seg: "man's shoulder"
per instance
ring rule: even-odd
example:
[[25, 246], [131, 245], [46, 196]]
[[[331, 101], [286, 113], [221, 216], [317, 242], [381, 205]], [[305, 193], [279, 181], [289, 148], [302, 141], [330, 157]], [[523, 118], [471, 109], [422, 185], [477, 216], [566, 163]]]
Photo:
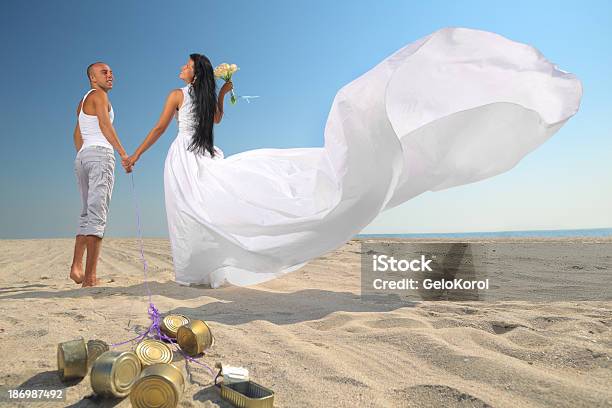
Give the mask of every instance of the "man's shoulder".
[[107, 93], [103, 91], [95, 90], [96, 89], [92, 90], [89, 96], [93, 98], [91, 99], [94, 101], [101, 101], [105, 102], [109, 101], [109, 99]]

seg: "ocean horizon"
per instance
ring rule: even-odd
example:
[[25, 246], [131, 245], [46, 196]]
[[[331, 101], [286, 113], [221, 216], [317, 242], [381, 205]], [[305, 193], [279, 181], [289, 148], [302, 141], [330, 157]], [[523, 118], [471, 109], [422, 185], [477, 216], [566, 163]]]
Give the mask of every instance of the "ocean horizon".
[[[490, 231], [431, 233], [399, 233], [387, 234], [383, 233], [361, 234], [354, 235], [353, 239], [366, 238], [519, 238], [523, 237], [532, 238], [564, 238], [587, 237], [591, 238], [604, 237], [612, 237], [612, 228], [592, 228], [590, 229], [570, 229], [548, 230], [527, 230], [505, 231]], [[41, 237], [0, 237], [0, 240], [34, 240], [57, 239], [73, 239], [75, 236], [43, 236]], [[126, 239], [137, 238], [133, 235], [110, 235], [104, 238], [118, 239]], [[160, 235], [155, 234], [143, 236], [143, 239], [159, 239], [168, 238], [167, 235]]]
[[411, 233], [389, 234], [357, 234], [354, 238], [481, 238], [509, 238], [532, 237], [536, 238], [541, 237], [545, 238], [580, 237], [612, 237], [612, 228], [593, 228], [591, 229], [571, 229], [549, 230], [533, 230], [511, 231], [491, 231], [469, 232], [439, 233]]

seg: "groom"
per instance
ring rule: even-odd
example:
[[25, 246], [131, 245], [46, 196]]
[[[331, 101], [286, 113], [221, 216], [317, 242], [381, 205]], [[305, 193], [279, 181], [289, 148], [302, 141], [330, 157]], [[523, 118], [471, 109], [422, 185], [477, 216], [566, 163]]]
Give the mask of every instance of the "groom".
[[[129, 157], [123, 147], [113, 126], [114, 113], [107, 94], [113, 87], [113, 74], [111, 68], [103, 62], [97, 62], [88, 66], [87, 73], [91, 88], [82, 99], [77, 108], [77, 122], [74, 132], [74, 142], [77, 153], [74, 166], [82, 202], [79, 226], [75, 242], [74, 255], [69, 277], [84, 287], [93, 286], [99, 283], [96, 277], [96, 269], [102, 240], [106, 226], [107, 215], [114, 183], [114, 170], [115, 164], [114, 149], [118, 152], [122, 160], [122, 165], [128, 174], [132, 171], [132, 167], [127, 161]], [[85, 272], [83, 273], [82, 261], [85, 251], [87, 251]]]

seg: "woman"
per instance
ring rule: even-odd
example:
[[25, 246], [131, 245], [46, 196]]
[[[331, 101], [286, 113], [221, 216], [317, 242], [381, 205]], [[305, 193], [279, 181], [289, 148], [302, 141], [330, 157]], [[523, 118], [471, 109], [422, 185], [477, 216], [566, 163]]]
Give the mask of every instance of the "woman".
[[[189, 168], [195, 168], [196, 162], [223, 158], [223, 151], [214, 145], [214, 124], [219, 124], [223, 118], [224, 96], [233, 89], [233, 83], [229, 81], [224, 83], [217, 98], [216, 84], [213, 69], [209, 59], [205, 55], [195, 53], [190, 55], [186, 64], [181, 67], [179, 78], [188, 84], [182, 88], [171, 91], [167, 98], [161, 115], [157, 123], [129, 159], [128, 165], [134, 166], [144, 152], [150, 148], [166, 130], [172, 118], [176, 115], [178, 126], [178, 134], [168, 153], [165, 164], [164, 183], [166, 191], [178, 181], [168, 179], [176, 174], [172, 168], [172, 164], [184, 164]], [[168, 213], [169, 228], [174, 231], [173, 218]], [[172, 204], [167, 202], [167, 207]]]
[[231, 84], [223, 85], [218, 102], [214, 96], [213, 68], [205, 57], [194, 55], [180, 75], [190, 85], [170, 94], [163, 116], [133, 157], [133, 163], [160, 136], [178, 107], [179, 133], [168, 154], [164, 174], [166, 209], [177, 283], [208, 284], [215, 288], [226, 282], [238, 285], [256, 284], [299, 268], [309, 261], [339, 247], [368, 225], [380, 212], [396, 206], [420, 194], [478, 181], [506, 172], [560, 129], [578, 110], [582, 94], [581, 80], [546, 60], [537, 49], [485, 31], [450, 26], [408, 44], [341, 89], [336, 93], [324, 131], [324, 147], [250, 150], [226, 157], [213, 145], [212, 126], [222, 119], [224, 94], [231, 89]]

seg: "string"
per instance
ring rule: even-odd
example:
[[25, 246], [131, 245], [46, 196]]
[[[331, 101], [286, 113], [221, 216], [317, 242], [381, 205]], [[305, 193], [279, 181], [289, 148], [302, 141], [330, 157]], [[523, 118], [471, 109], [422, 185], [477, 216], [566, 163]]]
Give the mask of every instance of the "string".
[[145, 258], [144, 253], [144, 245], [142, 235], [141, 221], [140, 210], [138, 203], [135, 186], [133, 171], [130, 175], [132, 194], [134, 203], [137, 222], [137, 235], [139, 242], [141, 260], [143, 264], [144, 277], [144, 281], [147, 292], [150, 306], [152, 304], [152, 297], [148, 281], [148, 264]]
[[207, 365], [186, 354], [174, 340], [166, 335], [161, 330], [161, 323], [162, 319], [159, 311], [155, 306], [152, 300], [152, 296], [148, 280], [148, 264], [144, 255], [144, 246], [142, 234], [140, 208], [139, 207], [136, 192], [133, 172], [130, 173], [131, 179], [131, 186], [137, 222], [137, 234], [144, 275], [144, 282], [148, 297], [148, 315], [151, 322], [150, 326], [143, 332], [131, 339], [122, 342], [110, 344], [109, 347], [115, 347], [134, 342], [139, 342], [150, 337], [156, 339], [163, 340], [172, 344], [183, 356], [186, 362], [191, 362], [204, 367], [214, 376], [213, 370]]

